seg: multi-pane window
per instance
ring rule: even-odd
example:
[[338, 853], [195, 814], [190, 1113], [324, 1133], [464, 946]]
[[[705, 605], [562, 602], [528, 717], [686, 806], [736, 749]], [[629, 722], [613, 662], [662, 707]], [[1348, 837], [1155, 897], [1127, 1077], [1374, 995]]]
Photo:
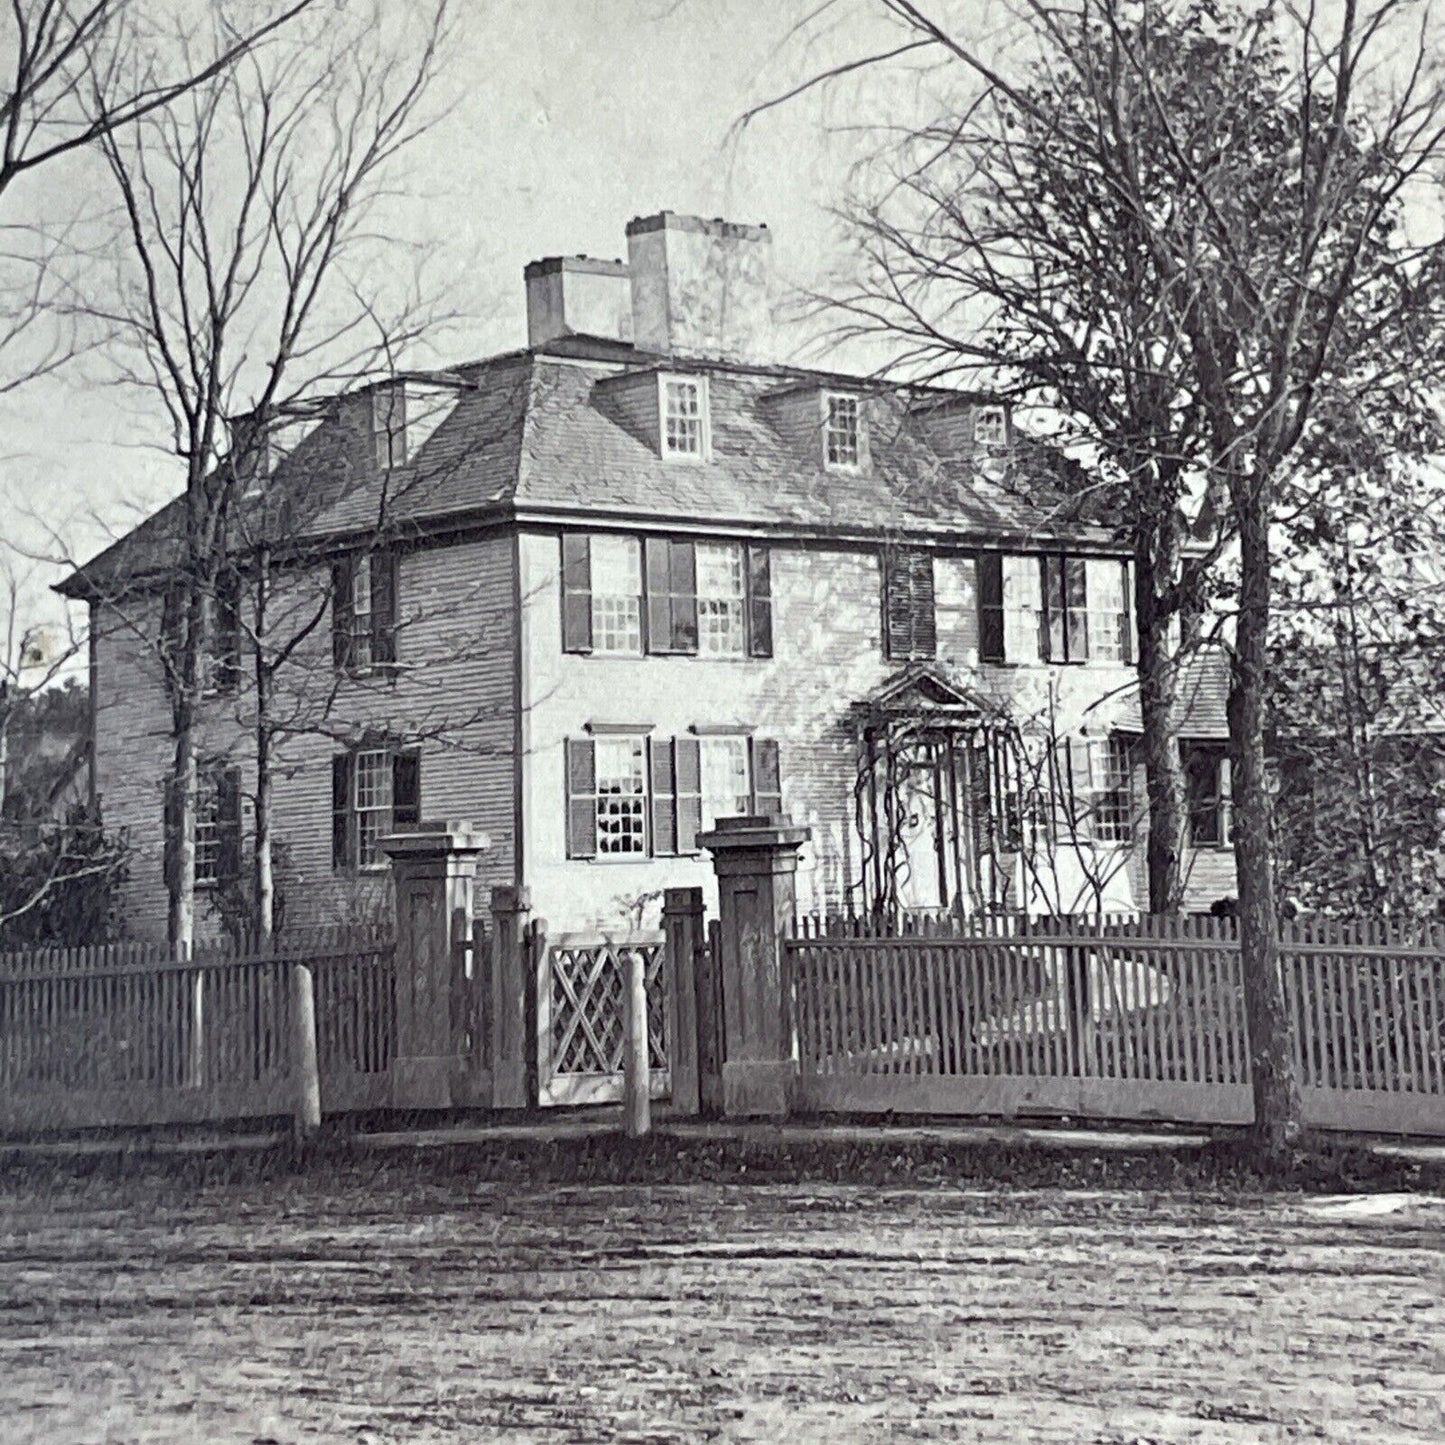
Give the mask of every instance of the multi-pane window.
[[1002, 445], [1006, 440], [1006, 417], [1004, 408], [997, 406], [983, 406], [976, 411], [974, 419], [974, 441], [981, 445]]
[[752, 793], [750, 772], [748, 739], [744, 736], [711, 736], [701, 739], [702, 781], [702, 814], [705, 827], [712, 827], [718, 818], [746, 814], [750, 811]]
[[198, 772], [196, 784], [193, 837], [195, 857], [195, 881], [198, 886], [209, 886], [232, 880], [239, 871], [240, 845], [239, 772], [233, 768], [207, 767]]
[[751, 813], [780, 814], [782, 809], [781, 767], [777, 741], [724, 732], [665, 737], [635, 735], [630, 728], [613, 732], [598, 724], [601, 736], [568, 739], [565, 746], [566, 794], [566, 849], [568, 858], [620, 858], [695, 854], [697, 833], [722, 817]]
[[591, 540], [591, 617], [593, 650], [600, 653], [640, 654], [642, 650], [642, 576], [640, 543], [636, 537], [599, 535]]
[[420, 760], [418, 752], [378, 739], [333, 758], [333, 867], [373, 869], [387, 862], [380, 841], [401, 827], [420, 821]]
[[698, 543], [695, 551], [698, 619], [698, 652], [710, 656], [744, 656], [747, 650], [746, 593], [743, 548], [736, 544]]
[[361, 552], [332, 564], [333, 654], [337, 667], [359, 673], [396, 662], [397, 557], [393, 551]]
[[1073, 744], [1076, 758], [1082, 751], [1083, 778], [1075, 777], [1076, 802], [1081, 808], [1081, 832], [1101, 843], [1123, 844], [1131, 841], [1133, 830], [1131, 756], [1127, 739], [1116, 737]]
[[647, 852], [647, 797], [643, 739], [635, 737], [598, 739], [595, 745], [596, 777], [596, 849], [599, 856], [645, 856]]
[[664, 455], [702, 457], [705, 450], [704, 434], [706, 415], [704, 384], [700, 378], [662, 378], [663, 427], [662, 436]]
[[1089, 559], [1085, 564], [1087, 605], [1087, 631], [1089, 655], [1099, 661], [1128, 664], [1133, 660], [1129, 576], [1129, 563], [1121, 559]]
[[858, 467], [860, 460], [860, 414], [858, 398], [846, 395], [829, 395], [827, 399], [827, 412], [825, 430], [825, 455], [827, 466]]
[[1042, 612], [1040, 635], [1044, 659], [1051, 662], [1082, 662], [1089, 657], [1089, 644], [1087, 579], [1084, 558], [1045, 555], [1040, 561]]
[[1230, 762], [1222, 746], [1186, 745], [1184, 759], [1190, 842], [1193, 847], [1224, 847], [1232, 843], [1232, 804], [1230, 794]]
[[351, 666], [358, 668], [370, 667], [372, 659], [372, 572], [370, 555], [362, 555], [355, 560], [351, 576]]

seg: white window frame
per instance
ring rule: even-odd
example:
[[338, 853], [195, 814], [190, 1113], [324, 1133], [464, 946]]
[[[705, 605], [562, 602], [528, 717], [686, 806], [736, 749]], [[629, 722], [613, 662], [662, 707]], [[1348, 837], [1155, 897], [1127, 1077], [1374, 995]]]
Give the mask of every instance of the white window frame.
[[1003, 446], [1007, 444], [1008, 428], [1007, 413], [1004, 407], [996, 405], [980, 406], [975, 412], [973, 422], [973, 437], [976, 444], [984, 446]]
[[[597, 656], [638, 657], [643, 655], [644, 631], [643, 547], [639, 536], [622, 533], [593, 533], [590, 540], [589, 557], [591, 587], [592, 653]], [[615, 548], [618, 560], [626, 555], [622, 568], [630, 571], [630, 591], [608, 590], [599, 586], [599, 576], [605, 573], [606, 567], [599, 567], [599, 559]]]
[[[748, 652], [747, 582], [745, 549], [739, 543], [697, 541], [695, 545], [697, 623], [698, 627], [698, 655], [708, 657], [746, 657]], [[726, 590], [711, 586], [716, 578], [708, 575], [711, 568], [724, 566], [728, 574]]]
[[[645, 859], [652, 856], [650, 829], [651, 800], [648, 774], [646, 737], [640, 734], [598, 736], [594, 741], [593, 761], [595, 781], [595, 857], [602, 861]], [[624, 772], [615, 760], [610, 764], [612, 771], [605, 771], [604, 759], [620, 755], [627, 750], [629, 767]], [[603, 784], [624, 780], [629, 786], [605, 792]], [[613, 847], [609, 843], [632, 840], [637, 846]], [[604, 826], [605, 821], [616, 822], [619, 826], [615, 831]]]
[[[1130, 569], [1122, 558], [1102, 558], [1086, 557], [1085, 562], [1085, 602], [1088, 621], [1089, 654], [1087, 661], [1112, 666], [1128, 666], [1133, 655], [1132, 600], [1130, 584]], [[1116, 580], [1120, 593], [1118, 608], [1101, 606], [1100, 584], [1106, 575]]]
[[[393, 749], [366, 747], [349, 754], [351, 773], [350, 804], [355, 842], [356, 865], [359, 871], [375, 871], [386, 867], [389, 859], [376, 847], [379, 839], [393, 833], [394, 798], [393, 794], [395, 753]], [[364, 763], [368, 768], [374, 764], [378, 767], [381, 781], [379, 793], [369, 801], [363, 802], [363, 784]]]
[[[862, 467], [865, 451], [864, 414], [859, 397], [850, 393], [826, 392], [823, 398], [823, 457], [825, 466], [830, 470], [857, 471]], [[847, 425], [839, 425], [835, 420], [835, 408], [850, 409], [852, 417], [851, 440], [852, 459], [840, 454], [848, 447], [839, 445], [840, 456], [834, 457], [835, 440], [840, 439], [844, 444], [850, 440]]]
[[1042, 614], [1042, 591], [1039, 561], [1036, 555], [1007, 554], [1001, 561], [1004, 641], [1004, 656], [1008, 663], [1037, 663], [1041, 661], [1040, 630]]
[[[689, 463], [700, 463], [710, 458], [711, 450], [710, 405], [708, 379], [705, 375], [678, 373], [659, 373], [658, 382], [659, 428], [660, 452], [664, 459]], [[698, 447], [694, 450], [683, 450], [672, 447], [669, 440], [670, 386], [691, 386], [696, 388], [697, 405]]]
[[364, 672], [371, 668], [373, 660], [373, 596], [372, 559], [370, 553], [361, 553], [355, 558], [350, 572], [351, 588], [351, 642], [350, 655], [352, 672]]
[[220, 862], [222, 842], [219, 811], [220, 790], [215, 772], [203, 768], [197, 771], [194, 808], [193, 841], [195, 865], [194, 880], [197, 887], [210, 887], [221, 883]]
[[[1129, 846], [1134, 840], [1132, 761], [1127, 740], [1114, 736], [1085, 740], [1089, 789], [1082, 831], [1085, 836], [1097, 844], [1108, 846]], [[1122, 797], [1122, 815], [1119, 801]]]
[[[705, 830], [715, 827], [718, 818], [745, 815], [751, 810], [753, 795], [752, 753], [749, 733], [710, 733], [700, 738], [701, 827]], [[726, 791], [718, 786], [723, 771], [733, 783], [741, 782], [741, 792]], [[740, 759], [741, 771], [721, 763], [724, 757], [729, 757], [734, 765]], [[720, 810], [719, 803], [727, 806], [727, 811]]]

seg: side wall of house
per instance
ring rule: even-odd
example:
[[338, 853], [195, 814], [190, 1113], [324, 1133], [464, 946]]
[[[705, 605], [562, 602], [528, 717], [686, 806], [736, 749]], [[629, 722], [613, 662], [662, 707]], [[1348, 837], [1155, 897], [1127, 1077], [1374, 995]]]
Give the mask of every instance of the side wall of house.
[[[490, 884], [515, 879], [516, 624], [514, 538], [500, 532], [477, 540], [409, 550], [399, 560], [396, 678], [336, 679], [328, 619], [315, 630], [284, 677], [276, 715], [289, 717], [294, 729], [277, 745], [274, 810], [278, 886], [286, 923], [303, 926], [366, 919], [389, 910], [389, 871], [335, 870], [332, 859], [332, 757], [371, 729], [420, 742], [422, 817], [465, 820], [482, 827], [492, 842], [480, 865], [479, 907], [485, 907]], [[98, 618], [96, 780], [106, 824], [126, 831], [133, 853], [124, 895], [126, 927], [135, 937], [163, 937], [165, 925], [162, 786], [171, 758], [169, 714], [154, 645], [160, 624], [158, 605], [133, 622], [110, 611]], [[249, 863], [254, 817], [255, 760], [250, 656], [242, 656], [243, 686], [235, 696], [209, 700], [205, 709], [201, 752], [240, 769], [244, 860]], [[289, 597], [278, 594], [276, 613], [301, 623], [317, 585], [298, 581]], [[219, 926], [214, 890], [200, 889], [197, 932], [215, 932]]]
[[[848, 713], [905, 665], [883, 657], [880, 563], [876, 549], [782, 543], [771, 548], [774, 647], [771, 659], [645, 656], [628, 658], [567, 654], [561, 644], [559, 536], [556, 532], [523, 531], [520, 544], [522, 600], [523, 873], [532, 890], [534, 909], [556, 931], [624, 929], [632, 918], [654, 925], [663, 887], [701, 885], [712, 908], [716, 906], [709, 858], [571, 859], [567, 858], [565, 743], [595, 730], [628, 726], [662, 739], [725, 727], [779, 740], [784, 810], [814, 833], [802, 856], [798, 890], [800, 906], [808, 911], [841, 904], [861, 877], [860, 846], [853, 810], [858, 758]], [[939, 664], [967, 688], [1016, 701], [1022, 714], [1048, 713], [1060, 729], [1107, 732], [1131, 670], [1112, 666], [979, 668], [972, 562], [958, 558], [946, 592], [954, 623], [945, 626], [945, 589], [940, 587]], [[1129, 907], [1128, 872], [1120, 862], [1111, 885], [1110, 907]]]

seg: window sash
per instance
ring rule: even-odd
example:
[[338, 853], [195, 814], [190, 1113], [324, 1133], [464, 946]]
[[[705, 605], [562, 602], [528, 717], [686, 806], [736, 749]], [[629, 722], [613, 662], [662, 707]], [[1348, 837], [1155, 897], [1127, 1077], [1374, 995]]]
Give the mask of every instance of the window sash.
[[825, 459], [828, 466], [857, 467], [860, 461], [860, 416], [857, 398], [849, 396], [830, 396], [827, 400], [827, 415], [825, 431]]
[[748, 740], [746, 735], [707, 736], [701, 740], [702, 786], [702, 815], [704, 828], [713, 828], [718, 818], [744, 815], [750, 811], [753, 793]]
[[1228, 847], [1232, 842], [1232, 800], [1230, 794], [1229, 759], [1221, 749], [1195, 747], [1185, 751], [1186, 796], [1190, 847]]
[[706, 656], [745, 656], [747, 651], [747, 593], [742, 545], [730, 543], [697, 543], [695, 551], [696, 567], [698, 651]]
[[648, 797], [644, 740], [640, 737], [598, 738], [595, 743], [596, 826], [597, 830], [596, 852], [598, 857], [647, 856], [649, 850], [647, 821]]
[[218, 883], [221, 877], [220, 863], [222, 850], [219, 780], [212, 774], [204, 773], [198, 775], [195, 798], [193, 838], [195, 861], [195, 881], [198, 885]]
[[1128, 744], [1123, 738], [1111, 737], [1085, 743], [1088, 778], [1087, 814], [1084, 821], [1087, 834], [1097, 843], [1126, 844], [1133, 840], [1132, 766]]
[[705, 413], [702, 381], [694, 379], [663, 378], [663, 452], [668, 455], [701, 457], [704, 453], [704, 429]]
[[637, 537], [597, 534], [591, 538], [591, 590], [592, 652], [601, 654], [640, 655], [643, 649], [642, 612], [642, 547]]
[[379, 867], [386, 861], [379, 847], [379, 840], [392, 831], [393, 798], [393, 753], [386, 749], [363, 749], [353, 754], [352, 806], [355, 820], [356, 860], [359, 868]]

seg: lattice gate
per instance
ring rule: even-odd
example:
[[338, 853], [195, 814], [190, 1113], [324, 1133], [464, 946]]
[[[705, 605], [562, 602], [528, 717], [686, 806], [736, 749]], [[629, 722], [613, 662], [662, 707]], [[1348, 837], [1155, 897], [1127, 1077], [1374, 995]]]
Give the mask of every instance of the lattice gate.
[[649, 1051], [652, 1097], [667, 1097], [671, 1088], [668, 1044], [668, 1001], [671, 983], [666, 950], [660, 934], [621, 942], [601, 941], [591, 936], [565, 935], [535, 940], [536, 982], [536, 1042], [538, 1102], [545, 1106], [611, 1103], [622, 1099], [625, 1028], [626, 972], [630, 953], [637, 952], [643, 956], [647, 986]]

